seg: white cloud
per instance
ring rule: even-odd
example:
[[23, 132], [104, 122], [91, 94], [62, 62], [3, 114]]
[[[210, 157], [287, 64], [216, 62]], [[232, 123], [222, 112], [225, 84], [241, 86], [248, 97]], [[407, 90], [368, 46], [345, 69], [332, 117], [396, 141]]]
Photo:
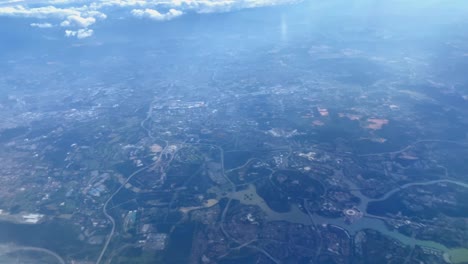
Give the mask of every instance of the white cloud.
[[92, 36], [94, 32], [92, 29], [80, 29], [76, 31], [70, 30], [65, 30], [65, 36], [68, 37], [76, 37], [79, 39], [87, 38]]
[[142, 6], [140, 7], [149, 6], [153, 6], [158, 4], [154, 2], [162, 3], [167, 2], [171, 2], [169, 1], [161, 1], [141, 0], [102, 0], [98, 2], [93, 3], [97, 6], [116, 6], [123, 7]]
[[[59, 24], [64, 27], [71, 27], [76, 29], [66, 31], [66, 36], [81, 38], [92, 36], [93, 31], [87, 29], [99, 21], [108, 18], [103, 10], [111, 12], [117, 9], [121, 9], [128, 14], [133, 16], [161, 21], [167, 21], [178, 17], [188, 12], [201, 13], [226, 12], [240, 9], [293, 3], [302, 1], [304, 0], [28, 0], [24, 1], [20, 0], [0, 0], [0, 16], [24, 17], [42, 19], [46, 19], [54, 24]], [[43, 28], [53, 26], [50, 23], [31, 23], [32, 27]], [[157, 11], [164, 10], [164, 12]]]
[[8, 0], [4, 1], [6, 0], [2, 1], [1, 0], [0, 4], [10, 4], [15, 3], [24, 2], [24, 0]]
[[84, 12], [86, 16], [90, 17], [94, 17], [94, 18], [103, 20], [107, 18], [107, 15], [101, 12], [94, 10], [90, 10], [92, 11], [88, 11]]
[[105, 14], [99, 11], [95, 10], [90, 10], [89, 6], [76, 7], [58, 8], [54, 6], [48, 6], [32, 8], [28, 8], [27, 6], [19, 5], [14, 6], [10, 6], [0, 7], [0, 16], [34, 17], [40, 19], [52, 18], [65, 19], [61, 24], [63, 26], [90, 27], [89, 26], [95, 23], [97, 19], [102, 20], [108, 18]]
[[97, 20], [93, 17], [82, 17], [78, 15], [71, 15], [73, 16], [68, 16], [66, 20], [61, 23], [60, 25], [64, 27], [74, 26], [81, 27], [85, 27], [85, 28], [95, 23], [96, 21]]
[[183, 12], [175, 9], [171, 9], [166, 13], [160, 13], [159, 11], [152, 9], [146, 8], [148, 9], [133, 9], [131, 12], [134, 16], [139, 17], [147, 17], [159, 21], [170, 20], [183, 14]]
[[57, 8], [53, 6], [49, 6], [33, 8], [28, 8], [21, 5], [13, 6], [0, 7], [0, 15], [7, 16], [33, 17], [42, 19], [45, 18], [56, 17], [61, 18], [74, 15], [80, 15], [79, 11], [68, 8]]
[[227, 11], [242, 9], [277, 5], [294, 3], [302, 0], [169, 0], [170, 5], [175, 7], [179, 6], [188, 9], [192, 10], [198, 13], [229, 12]]
[[50, 23], [31, 23], [30, 25], [31, 27], [44, 28], [50, 28], [54, 26]]

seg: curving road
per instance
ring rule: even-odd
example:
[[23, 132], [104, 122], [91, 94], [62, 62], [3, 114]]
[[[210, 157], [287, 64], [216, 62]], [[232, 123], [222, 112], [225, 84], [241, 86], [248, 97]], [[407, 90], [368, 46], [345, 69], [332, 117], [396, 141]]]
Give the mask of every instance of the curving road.
[[[124, 186], [136, 175], [141, 172], [147, 169], [155, 164], [159, 164], [161, 160], [162, 155], [164, 154], [167, 149], [169, 145], [166, 140], [166, 145], [159, 155], [158, 159], [153, 163], [143, 167], [134, 172], [130, 175], [127, 178], [113, 194], [108, 198], [104, 204], [103, 209], [103, 213], [110, 222], [112, 226], [111, 231], [108, 236], [103, 248], [96, 262], [98, 264], [102, 261], [102, 259], [115, 232], [115, 219], [108, 213], [107, 208], [108, 205], [115, 195], [119, 193]], [[154, 137], [151, 133], [151, 130], [144, 126], [145, 122], [151, 119], [153, 109], [153, 105], [154, 101], [150, 104], [147, 116], [139, 125], [147, 132], [149, 138], [154, 139]]]
[[418, 144], [423, 143], [446, 143], [460, 145], [468, 145], [468, 143], [464, 142], [460, 142], [447, 140], [434, 140], [428, 139], [426, 140], [419, 140], [407, 146], [406, 147], [396, 151], [384, 152], [377, 153], [373, 153], [358, 155], [360, 157], [377, 156], [389, 154], [396, 154], [401, 153], [405, 151]]
[[62, 257], [59, 256], [59, 255], [52, 251], [44, 248], [35, 247], [25, 246], [18, 246], [4, 245], [2, 246], [1, 247], [1, 251], [6, 253], [20, 251], [32, 251], [44, 253], [48, 254], [54, 257], [55, 257], [60, 264], [65, 264], [65, 262]]
[[447, 179], [442, 179], [440, 180], [435, 180], [423, 182], [418, 182], [405, 184], [394, 189], [388, 192], [383, 196], [380, 198], [372, 199], [368, 199], [366, 203], [371, 202], [382, 201], [388, 198], [395, 193], [409, 187], [415, 186], [419, 186], [430, 185], [440, 183], [450, 183], [458, 185], [463, 187], [468, 188], [468, 184], [466, 183], [461, 182]]
[[146, 166], [141, 168], [130, 175], [120, 186], [106, 201], [103, 207], [103, 212], [107, 219], [111, 222], [112, 226], [110, 234], [109, 234], [104, 246], [97, 261], [96, 260], [96, 264], [99, 264], [101, 261], [113, 236], [115, 232], [115, 221], [113, 217], [107, 212], [107, 207], [109, 203], [113, 198], [116, 194], [118, 194], [123, 187], [136, 175], [142, 171], [146, 169], [152, 165], [148, 165]]

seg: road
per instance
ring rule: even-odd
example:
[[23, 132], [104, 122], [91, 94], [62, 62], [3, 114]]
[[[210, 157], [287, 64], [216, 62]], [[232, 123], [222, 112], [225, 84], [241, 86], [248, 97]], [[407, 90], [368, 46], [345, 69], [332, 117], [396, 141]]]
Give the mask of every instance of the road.
[[5, 245], [1, 245], [0, 248], [1, 253], [7, 253], [19, 251], [33, 251], [38, 252], [45, 253], [54, 257], [61, 264], [65, 264], [65, 261], [59, 255], [52, 251], [44, 248], [25, 246]]
[[402, 149], [395, 151], [387, 152], [373, 153], [358, 155], [359, 157], [378, 156], [389, 154], [398, 154], [403, 152], [418, 144], [423, 143], [444, 143], [462, 145], [468, 145], [468, 143], [464, 142], [460, 142], [447, 140], [434, 140], [428, 139], [426, 140], [419, 140], [409, 145]]
[[[156, 164], [159, 164], [163, 155], [167, 150], [169, 144], [166, 140], [166, 144], [164, 148], [160, 153], [158, 159], [153, 163], [146, 166], [142, 167], [131, 174], [127, 178], [113, 194], [108, 198], [104, 204], [103, 209], [103, 213], [106, 217], [111, 223], [112, 227], [111, 226], [111, 231], [108, 236], [103, 248], [96, 262], [98, 264], [102, 261], [102, 259], [115, 232], [115, 219], [108, 213], [107, 208], [109, 204], [112, 200], [114, 196], [120, 192], [124, 187], [134, 176]], [[154, 140], [154, 136], [151, 134], [151, 130], [144, 126], [145, 122], [151, 119], [152, 115], [154, 101], [150, 104], [147, 116], [139, 125], [147, 132], [148, 137]]]
[[383, 196], [381, 198], [373, 199], [368, 199], [367, 202], [372, 202], [381, 201], [385, 200], [395, 193], [409, 187], [416, 186], [430, 185], [440, 183], [450, 183], [458, 185], [463, 187], [468, 188], [468, 184], [466, 183], [446, 179], [442, 179], [440, 180], [435, 180], [423, 182], [418, 182], [405, 184], [394, 189], [388, 192]]
[[96, 260], [96, 264], [99, 264], [101, 261], [113, 236], [115, 232], [115, 221], [113, 217], [107, 212], [107, 207], [108, 205], [115, 195], [119, 193], [120, 191], [134, 176], [148, 168], [148, 167], [152, 165], [148, 165], [146, 166], [141, 168], [130, 175], [120, 186], [106, 201], [103, 207], [103, 212], [106, 217], [111, 223], [112, 226], [110, 234], [108, 236], [104, 246], [97, 261]]

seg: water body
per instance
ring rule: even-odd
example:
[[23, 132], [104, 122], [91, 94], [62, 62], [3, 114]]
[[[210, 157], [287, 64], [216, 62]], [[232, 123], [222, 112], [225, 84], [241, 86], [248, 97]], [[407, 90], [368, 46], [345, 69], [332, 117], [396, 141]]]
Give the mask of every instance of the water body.
[[14, 243], [20, 245], [39, 247], [43, 246], [45, 240], [48, 249], [59, 252], [61, 251], [65, 251], [64, 248], [80, 248], [83, 246], [83, 242], [78, 240], [78, 236], [79, 234], [75, 227], [59, 221], [51, 221], [38, 224], [20, 224], [2, 221], [0, 221], [0, 243]]
[[246, 189], [236, 192], [229, 193], [227, 196], [232, 199], [239, 200], [242, 204], [249, 205], [256, 205], [260, 207], [262, 211], [266, 214], [269, 221], [287, 221], [293, 223], [298, 223], [308, 225], [312, 224], [312, 223], [308, 215], [303, 213], [296, 205], [292, 206], [290, 211], [285, 213], [279, 213], [274, 211], [270, 208], [262, 197], [258, 195], [256, 189], [255, 185], [251, 184]]
[[[406, 236], [395, 230], [390, 230], [381, 219], [366, 217], [357, 220], [351, 224], [345, 222], [344, 218], [325, 218], [314, 214], [313, 219], [315, 224], [322, 225], [330, 224], [339, 226], [346, 230], [349, 234], [353, 235], [364, 229], [373, 229], [378, 231], [385, 235], [393, 238], [408, 246], [419, 246], [428, 247], [443, 251], [452, 263], [460, 263], [468, 261], [468, 248], [449, 248], [437, 242], [426, 240], [421, 240]], [[242, 203], [248, 205], [258, 205], [266, 214], [269, 221], [286, 221], [294, 223], [299, 223], [309, 225], [312, 223], [308, 215], [302, 212], [295, 204], [289, 212], [281, 213], [276, 212], [270, 209], [264, 199], [257, 194], [255, 186], [252, 183], [248, 188], [237, 192], [233, 192], [226, 195], [230, 198], [238, 200]], [[450, 180], [435, 180], [421, 183], [410, 183], [399, 187], [389, 192], [379, 199], [370, 199], [364, 196], [358, 191], [354, 191], [353, 194], [359, 197], [362, 201], [358, 208], [364, 213], [369, 202], [384, 200], [400, 190], [413, 186], [422, 185], [427, 185], [441, 183], [450, 183], [459, 185], [468, 188], [468, 184]]]

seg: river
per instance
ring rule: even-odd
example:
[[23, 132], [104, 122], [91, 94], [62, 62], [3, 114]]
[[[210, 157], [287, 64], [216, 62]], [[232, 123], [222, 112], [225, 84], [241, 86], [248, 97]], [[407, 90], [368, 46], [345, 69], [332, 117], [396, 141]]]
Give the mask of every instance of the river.
[[[365, 229], [373, 229], [378, 231], [401, 242], [403, 244], [410, 246], [415, 246], [415, 245], [437, 249], [444, 252], [444, 257], [454, 263], [468, 262], [468, 248], [449, 248], [441, 244], [434, 241], [425, 240], [421, 240], [406, 236], [394, 230], [390, 230], [386, 225], [383, 220], [367, 216], [366, 215], [350, 224], [345, 222], [344, 218], [327, 218], [314, 214], [312, 217], [315, 224], [320, 225], [332, 224], [341, 227], [346, 230], [349, 234], [354, 235], [359, 231]], [[308, 215], [299, 209], [298, 205], [293, 205], [290, 211], [285, 213], [279, 213], [271, 210], [263, 199], [257, 194], [255, 186], [252, 183], [248, 188], [240, 191], [227, 194], [229, 198], [237, 200], [244, 204], [251, 205], [258, 205], [266, 214], [269, 221], [286, 221], [295, 223], [308, 224], [312, 223]], [[424, 182], [406, 184], [392, 190], [379, 199], [370, 199], [364, 196], [358, 190], [352, 193], [361, 199], [361, 203], [358, 207], [361, 212], [365, 212], [369, 202], [385, 200], [393, 194], [401, 190], [412, 186], [436, 184], [437, 183], [451, 183], [468, 188], [468, 184], [451, 180], [436, 180]], [[357, 190], [356, 186], [350, 182], [346, 182], [353, 188], [350, 189]]]

